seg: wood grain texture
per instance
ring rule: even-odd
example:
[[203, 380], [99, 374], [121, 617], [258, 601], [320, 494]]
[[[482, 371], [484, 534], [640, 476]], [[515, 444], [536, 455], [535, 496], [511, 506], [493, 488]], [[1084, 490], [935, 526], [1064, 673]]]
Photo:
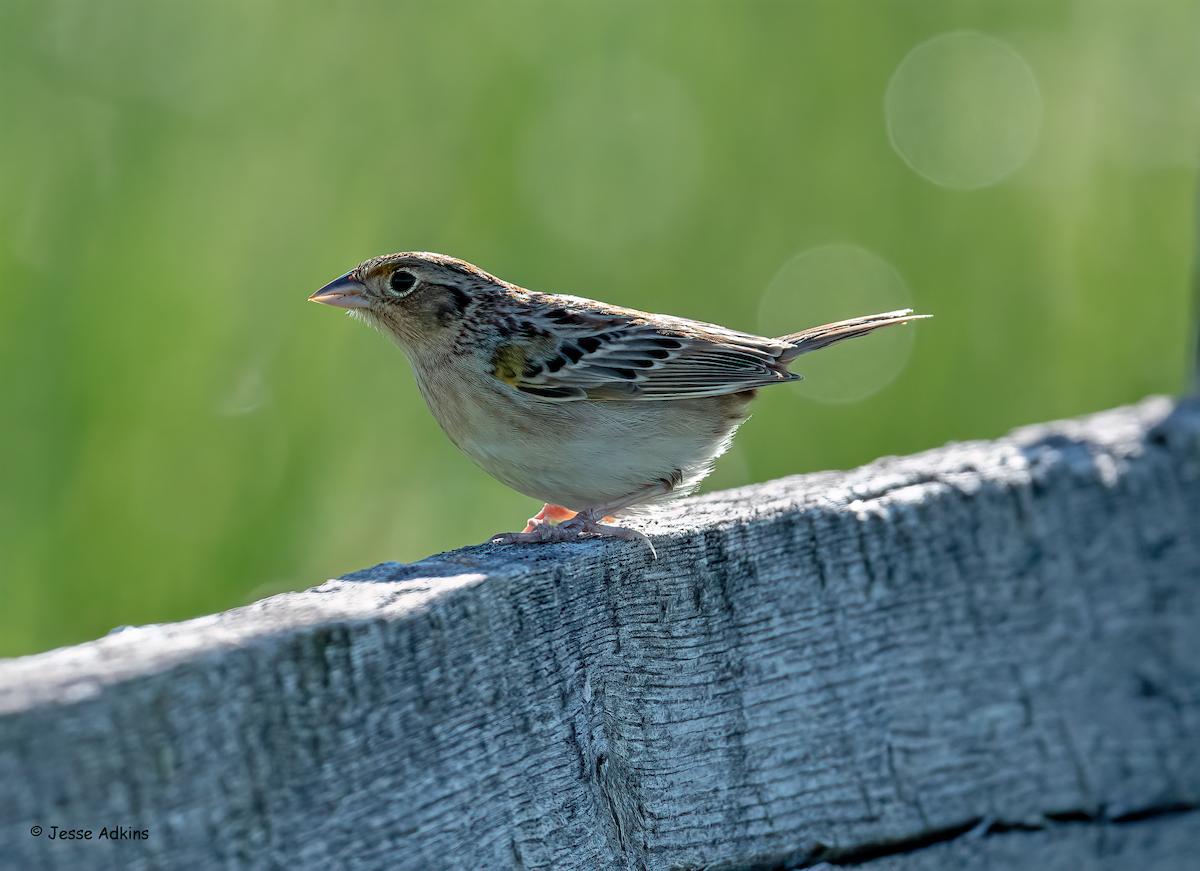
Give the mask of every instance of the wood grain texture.
[[[1105, 830], [1126, 833], [1148, 866], [1167, 870], [1194, 833], [1200, 799], [1200, 406], [1156, 399], [1078, 420], [1027, 428], [995, 442], [959, 444], [846, 472], [802, 476], [684, 501], [650, 520], [657, 560], [639, 543], [610, 542], [467, 548], [410, 565], [385, 564], [297, 593], [184, 623], [126, 630], [76, 647], [0, 663], [0, 868], [40, 868], [783, 869], [837, 859], [880, 869], [1038, 867], [1038, 855], [1082, 855], [1098, 869], [1138, 866], [1098, 863]], [[147, 831], [146, 840], [55, 841], [29, 834], [33, 826]], [[1139, 847], [1134, 832], [1167, 831]]]
[[[994, 869], [1028, 869], [1032, 871], [1195, 871], [1200, 847], [1200, 814], [1193, 812], [1158, 816], [1135, 822], [1120, 824], [1049, 823], [1043, 828], [1030, 831], [1012, 831], [980, 837], [969, 835], [909, 852], [879, 858], [863, 866], [872, 871], [990, 871]], [[824, 871], [833, 871], [837, 866], [823, 865]]]

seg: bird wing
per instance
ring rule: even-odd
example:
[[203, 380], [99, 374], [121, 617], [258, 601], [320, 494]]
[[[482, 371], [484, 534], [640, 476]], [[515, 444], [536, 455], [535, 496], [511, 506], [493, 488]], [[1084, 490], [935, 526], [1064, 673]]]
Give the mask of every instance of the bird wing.
[[552, 401], [609, 400], [670, 400], [722, 395], [782, 382], [798, 380], [778, 359], [790, 348], [786, 343], [689, 320], [610, 307], [573, 297], [544, 297], [545, 303], [535, 311], [523, 310], [519, 328], [508, 332], [510, 338], [495, 350], [492, 375], [529, 395]]

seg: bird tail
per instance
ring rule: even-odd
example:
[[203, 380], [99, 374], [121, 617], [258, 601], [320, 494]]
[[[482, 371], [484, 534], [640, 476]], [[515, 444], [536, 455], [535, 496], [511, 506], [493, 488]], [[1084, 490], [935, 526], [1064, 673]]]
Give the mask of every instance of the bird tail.
[[799, 356], [849, 339], [864, 336], [878, 328], [895, 324], [901, 324], [913, 320], [931, 317], [931, 315], [913, 315], [911, 309], [903, 309], [890, 312], [855, 318], [815, 327], [775, 339], [790, 346], [779, 358], [780, 363], [787, 363]]

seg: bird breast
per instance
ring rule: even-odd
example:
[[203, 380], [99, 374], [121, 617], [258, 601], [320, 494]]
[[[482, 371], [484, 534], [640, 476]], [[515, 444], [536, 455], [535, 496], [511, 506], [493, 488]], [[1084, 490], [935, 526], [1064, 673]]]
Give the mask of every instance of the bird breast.
[[578, 511], [614, 502], [662, 481], [678, 482], [674, 490], [654, 502], [681, 496], [695, 489], [745, 419], [747, 405], [755, 391], [685, 400], [550, 402], [530, 396], [487, 374], [488, 385], [472, 384], [466, 370], [447, 361], [425, 365], [414, 363], [414, 373], [430, 411], [453, 443], [483, 469], [504, 484], [535, 499]]

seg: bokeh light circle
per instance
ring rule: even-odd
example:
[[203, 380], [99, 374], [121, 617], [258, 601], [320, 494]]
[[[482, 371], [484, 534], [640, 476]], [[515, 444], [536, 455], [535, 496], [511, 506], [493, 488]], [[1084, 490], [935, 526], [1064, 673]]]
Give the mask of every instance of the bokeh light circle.
[[[838, 243], [805, 250], [786, 262], [763, 292], [759, 312], [759, 328], [766, 335], [777, 336], [830, 322], [911, 307], [911, 295], [901, 275], [890, 263], [858, 245]], [[845, 403], [861, 400], [885, 386], [901, 372], [910, 353], [916, 332], [911, 325], [888, 327], [870, 335], [799, 357], [789, 368], [806, 378], [792, 387], [796, 396], [828, 403]]]
[[1022, 56], [1007, 44], [975, 32], [955, 32], [937, 36], [915, 47], [895, 69], [885, 94], [885, 113], [890, 139], [894, 149], [914, 171], [935, 184], [957, 189], [975, 189], [995, 184], [1014, 172], [1028, 159], [1036, 143], [1042, 119], [1042, 99], [1034, 72]]
[[700, 176], [703, 136], [691, 96], [678, 79], [637, 59], [627, 57], [585, 63], [561, 73], [554, 93], [526, 132], [520, 168], [524, 191], [542, 218], [563, 236], [597, 250], [622, 247], [666, 228], [685, 208]]

